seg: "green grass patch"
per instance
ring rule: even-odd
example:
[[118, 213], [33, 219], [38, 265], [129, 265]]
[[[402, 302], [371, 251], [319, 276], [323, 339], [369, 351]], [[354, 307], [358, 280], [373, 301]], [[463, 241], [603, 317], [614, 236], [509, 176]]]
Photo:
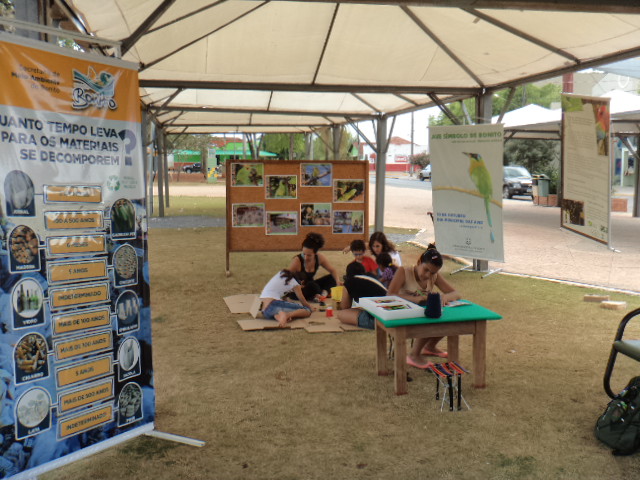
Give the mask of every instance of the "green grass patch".
[[[165, 208], [165, 216], [206, 216], [218, 218], [224, 218], [226, 215], [226, 198], [218, 197], [202, 197], [180, 196], [170, 196], [170, 206]], [[152, 217], [159, 217], [159, 206], [157, 195], [154, 199], [154, 208]]]

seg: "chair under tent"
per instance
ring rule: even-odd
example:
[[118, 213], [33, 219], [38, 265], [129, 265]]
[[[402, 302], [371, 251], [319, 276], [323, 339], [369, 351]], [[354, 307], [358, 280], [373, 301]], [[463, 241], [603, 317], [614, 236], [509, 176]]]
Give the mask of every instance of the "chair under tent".
[[630, 339], [624, 338], [625, 330], [630, 321], [636, 317], [640, 317], [640, 307], [625, 315], [619, 325], [616, 333], [607, 364], [604, 377], [604, 390], [611, 399], [616, 396], [611, 389], [610, 382], [618, 354], [624, 355], [636, 361], [640, 362], [640, 339]]

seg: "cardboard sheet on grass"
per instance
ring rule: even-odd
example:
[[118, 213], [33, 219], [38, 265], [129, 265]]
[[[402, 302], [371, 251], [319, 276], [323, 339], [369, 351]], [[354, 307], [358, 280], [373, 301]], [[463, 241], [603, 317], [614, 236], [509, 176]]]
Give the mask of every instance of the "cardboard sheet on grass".
[[[226, 297], [225, 296], [224, 300], [231, 313], [248, 313], [253, 317], [242, 319], [237, 321], [238, 325], [245, 331], [280, 329], [276, 321], [263, 319], [259, 311], [260, 303], [258, 294], [240, 294]], [[347, 331], [360, 331], [364, 330], [354, 326], [343, 324], [335, 317], [327, 317], [326, 312], [314, 311], [310, 317], [303, 319], [299, 319], [289, 323], [286, 328], [291, 329], [303, 329], [310, 333], [341, 333]]]

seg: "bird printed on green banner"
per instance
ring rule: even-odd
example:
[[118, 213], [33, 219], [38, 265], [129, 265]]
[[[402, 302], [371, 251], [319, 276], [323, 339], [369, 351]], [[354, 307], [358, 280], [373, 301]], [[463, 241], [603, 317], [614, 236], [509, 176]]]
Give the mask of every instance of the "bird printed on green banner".
[[478, 191], [483, 197], [487, 217], [487, 221], [490, 228], [490, 238], [492, 243], [496, 242], [492, 228], [492, 221], [490, 208], [493, 192], [492, 180], [490, 174], [481, 155], [476, 153], [472, 153], [462, 152], [470, 158], [469, 174]]

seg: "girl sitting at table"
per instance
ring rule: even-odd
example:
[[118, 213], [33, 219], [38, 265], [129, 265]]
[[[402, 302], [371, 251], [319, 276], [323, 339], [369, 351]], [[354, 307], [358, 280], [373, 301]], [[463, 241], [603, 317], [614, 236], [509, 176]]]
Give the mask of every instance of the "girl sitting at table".
[[[440, 290], [441, 303], [444, 307], [450, 302], [461, 298], [460, 294], [443, 276], [438, 274], [443, 265], [443, 257], [436, 249], [434, 244], [429, 244], [428, 248], [419, 258], [415, 266], [398, 268], [389, 286], [388, 295], [395, 295], [415, 303], [425, 305], [428, 294], [433, 292], [436, 288]], [[417, 368], [425, 369], [433, 364], [427, 360], [427, 356], [447, 357], [447, 352], [437, 349], [437, 344], [443, 337], [418, 338], [414, 343], [411, 351], [407, 357], [407, 363]]]

